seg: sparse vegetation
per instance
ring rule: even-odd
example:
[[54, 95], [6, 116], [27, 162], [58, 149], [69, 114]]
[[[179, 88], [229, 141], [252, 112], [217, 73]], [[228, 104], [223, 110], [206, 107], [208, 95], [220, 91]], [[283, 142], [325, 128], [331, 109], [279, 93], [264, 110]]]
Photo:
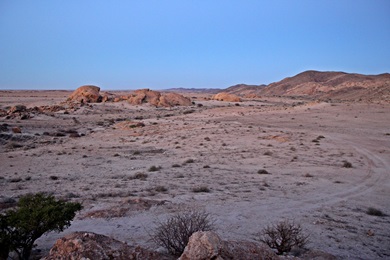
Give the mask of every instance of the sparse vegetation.
[[270, 247], [277, 250], [278, 255], [291, 251], [293, 247], [304, 248], [308, 241], [308, 235], [304, 234], [300, 225], [288, 220], [285, 220], [275, 225], [271, 225], [264, 228], [260, 234], [261, 238], [259, 239]]
[[191, 190], [196, 193], [200, 193], [202, 192], [207, 193], [211, 191], [207, 186], [197, 186], [199, 187], [195, 187]]
[[7, 259], [9, 252], [13, 251], [17, 254], [19, 259], [29, 259], [35, 240], [47, 232], [52, 231], [62, 231], [69, 226], [75, 215], [82, 207], [80, 203], [68, 202], [57, 200], [51, 195], [47, 195], [43, 193], [29, 194], [21, 197], [17, 205], [17, 209], [10, 210], [0, 215], [0, 259]]
[[385, 215], [381, 210], [371, 207], [369, 207], [366, 212], [368, 215], [377, 216], [385, 216]]
[[178, 168], [182, 166], [178, 164], [177, 164], [173, 164], [172, 167], [174, 168]]
[[132, 176], [128, 178], [131, 179], [137, 179], [145, 181], [147, 179], [148, 175], [148, 174], [140, 172], [137, 173]]
[[343, 166], [341, 167], [348, 168], [352, 168], [352, 163], [349, 162], [345, 160], [343, 162]]
[[153, 189], [157, 192], [167, 192], [168, 190], [169, 189], [164, 186], [158, 186]]
[[183, 163], [187, 164], [190, 163], [194, 163], [194, 160], [192, 159], [188, 159]]
[[260, 169], [260, 171], [259, 169], [257, 173], [260, 174], [270, 174], [267, 170], [263, 169]]
[[151, 166], [148, 170], [149, 172], [153, 172], [158, 171], [161, 169], [161, 166], [153, 166], [155, 165]]
[[310, 178], [314, 177], [312, 174], [308, 173], [307, 173], [303, 175], [305, 176], [303, 177]]
[[188, 243], [190, 236], [194, 233], [200, 231], [209, 231], [214, 229], [214, 222], [208, 213], [201, 211], [191, 211], [183, 213], [179, 213], [171, 217], [164, 222], [159, 222], [156, 231], [151, 235], [155, 243], [167, 249], [169, 253], [178, 256], [182, 254], [185, 248]]

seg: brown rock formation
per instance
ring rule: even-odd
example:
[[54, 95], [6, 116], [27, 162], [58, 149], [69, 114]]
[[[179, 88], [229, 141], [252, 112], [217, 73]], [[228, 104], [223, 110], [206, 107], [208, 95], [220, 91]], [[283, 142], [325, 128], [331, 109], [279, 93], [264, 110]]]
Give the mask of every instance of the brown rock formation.
[[192, 105], [192, 103], [190, 99], [179, 94], [175, 93], [168, 93], [164, 94], [160, 97], [159, 106], [169, 107], [176, 106], [188, 106]]
[[129, 96], [128, 101], [130, 103], [134, 105], [139, 105], [143, 103], [149, 103], [154, 106], [158, 106], [161, 93], [159, 92], [148, 89], [141, 89], [133, 92], [132, 95]]
[[80, 87], [73, 92], [69, 97], [67, 101], [70, 101], [84, 103], [94, 103], [101, 102], [102, 98], [99, 93], [100, 92], [100, 88], [96, 86], [89, 85], [85, 85]]
[[135, 91], [127, 98], [128, 102], [134, 105], [139, 105], [144, 103], [148, 103], [154, 106], [159, 107], [185, 106], [188, 106], [192, 104], [190, 99], [176, 93], [171, 93], [161, 94], [160, 92], [147, 89], [141, 89]]
[[241, 98], [234, 94], [230, 94], [226, 92], [222, 92], [217, 94], [212, 97], [213, 100], [223, 101], [232, 102], [240, 102], [242, 101]]
[[197, 232], [192, 235], [183, 253], [179, 259], [182, 260], [209, 260], [214, 259], [218, 260], [231, 259], [240, 259], [244, 260], [255, 259], [279, 259], [277, 255], [269, 248], [259, 243], [244, 241], [236, 242], [238, 241], [222, 241], [216, 233], [209, 231], [204, 232]]
[[173, 259], [168, 256], [139, 247], [133, 247], [119, 241], [106, 236], [88, 232], [76, 232], [59, 239], [56, 242], [50, 251], [49, 255], [44, 259], [48, 260], [69, 259], [102, 259], [145, 260], [149, 259], [153, 260], [162, 259]]

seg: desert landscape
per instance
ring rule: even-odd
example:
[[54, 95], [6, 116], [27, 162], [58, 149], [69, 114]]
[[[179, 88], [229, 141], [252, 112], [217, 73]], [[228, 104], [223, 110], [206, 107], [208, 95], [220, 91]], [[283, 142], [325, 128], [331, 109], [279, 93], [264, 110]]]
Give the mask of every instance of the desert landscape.
[[[390, 74], [373, 76], [335, 72], [308, 71], [269, 85], [250, 86], [242, 84], [221, 90], [207, 90], [199, 91], [179, 89], [156, 92], [151, 90], [108, 91], [87, 85], [83, 91], [30, 91], [0, 90], [0, 193], [1, 211], [13, 207], [20, 196], [33, 192], [47, 192], [58, 198], [82, 203], [83, 207], [67, 230], [60, 233], [51, 232], [37, 240], [36, 257], [46, 257], [57, 239], [76, 232], [92, 232], [159, 253], [167, 253], [151, 239], [156, 226], [173, 214], [196, 209], [209, 213], [215, 221], [215, 232], [225, 241], [258, 241], [258, 233], [266, 226], [287, 219], [300, 224], [304, 232], [309, 235], [308, 251], [323, 253], [316, 259], [390, 259]], [[367, 214], [374, 208], [382, 214]]]

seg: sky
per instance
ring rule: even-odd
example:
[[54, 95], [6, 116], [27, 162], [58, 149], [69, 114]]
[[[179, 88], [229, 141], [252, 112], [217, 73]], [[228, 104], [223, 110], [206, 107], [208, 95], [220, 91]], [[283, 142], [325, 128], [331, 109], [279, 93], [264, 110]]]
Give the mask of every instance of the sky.
[[86, 84], [97, 85], [104, 90], [148, 88], [152, 89], [185, 88], [225, 88], [239, 83], [252, 84], [269, 84], [297, 74], [306, 70], [333, 71], [367, 74], [390, 73], [390, 0], [229, 0], [129, 0], [125, 1], [73, 0], [0, 0], [0, 89], [73, 89]]

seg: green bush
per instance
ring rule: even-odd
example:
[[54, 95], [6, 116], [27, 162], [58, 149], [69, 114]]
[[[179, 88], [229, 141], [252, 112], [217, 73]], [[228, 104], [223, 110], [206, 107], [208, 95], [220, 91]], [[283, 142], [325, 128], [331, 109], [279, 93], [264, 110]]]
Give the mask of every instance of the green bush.
[[15, 251], [20, 259], [29, 259], [35, 240], [42, 236], [45, 232], [54, 231], [60, 232], [69, 226], [74, 217], [77, 211], [82, 209], [81, 203], [67, 202], [60, 200], [56, 200], [54, 196], [41, 193], [36, 194], [28, 194], [20, 198], [17, 204], [17, 208], [8, 211], [0, 215], [0, 259], [7, 259], [9, 252]]

